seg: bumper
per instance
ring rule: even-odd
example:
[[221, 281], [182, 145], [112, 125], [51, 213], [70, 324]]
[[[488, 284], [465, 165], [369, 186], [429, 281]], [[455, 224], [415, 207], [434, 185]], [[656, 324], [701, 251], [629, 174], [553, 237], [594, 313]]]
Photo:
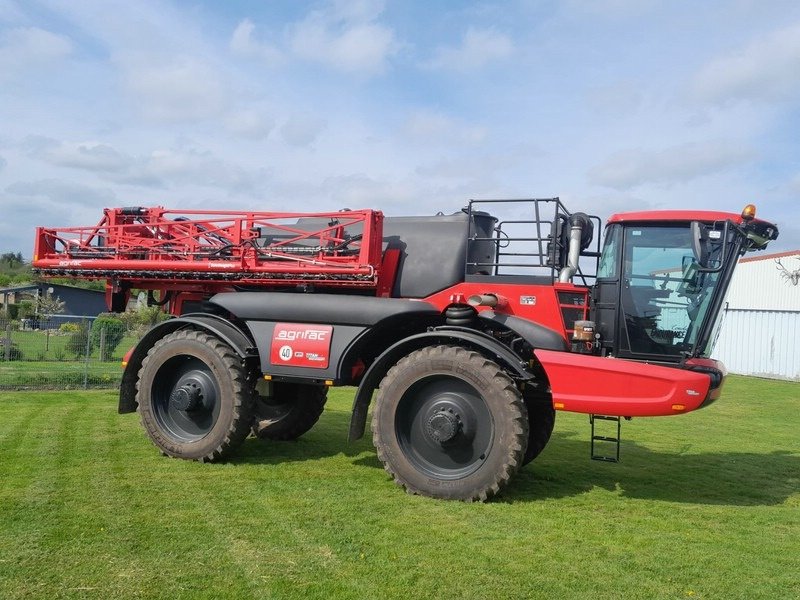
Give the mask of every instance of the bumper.
[[681, 367], [662, 366], [620, 359], [536, 349], [535, 354], [542, 364], [550, 382], [554, 408], [565, 411], [614, 416], [661, 416], [686, 413], [707, 405], [719, 397], [725, 372], [721, 363], [704, 359], [694, 359]]
[[710, 388], [705, 400], [701, 404], [698, 408], [702, 408], [707, 406], [718, 400], [721, 395], [723, 385], [728, 373], [724, 364], [717, 360], [701, 358], [694, 358], [686, 361], [684, 368], [695, 372], [707, 374], [711, 380]]

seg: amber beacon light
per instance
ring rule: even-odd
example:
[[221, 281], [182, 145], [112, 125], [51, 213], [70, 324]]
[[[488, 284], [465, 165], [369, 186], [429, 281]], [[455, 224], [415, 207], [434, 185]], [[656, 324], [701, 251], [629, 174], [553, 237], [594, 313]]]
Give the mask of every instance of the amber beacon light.
[[754, 204], [747, 204], [744, 208], [741, 214], [742, 218], [746, 221], [750, 221], [754, 219], [756, 215], [756, 208]]

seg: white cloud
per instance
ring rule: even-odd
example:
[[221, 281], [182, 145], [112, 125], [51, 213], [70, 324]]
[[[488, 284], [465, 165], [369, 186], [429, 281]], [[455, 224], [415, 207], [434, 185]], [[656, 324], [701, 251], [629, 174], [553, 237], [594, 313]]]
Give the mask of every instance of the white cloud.
[[425, 143], [440, 144], [479, 144], [486, 138], [487, 132], [483, 127], [461, 123], [443, 114], [423, 110], [412, 113], [405, 125], [405, 132], [411, 138]]
[[376, 198], [380, 198], [381, 205], [402, 204], [412, 198], [418, 197], [418, 190], [407, 182], [403, 183], [399, 182], [381, 181], [363, 174], [331, 176], [323, 181], [322, 188], [326, 196], [330, 198], [334, 208], [351, 208], [374, 207]]
[[374, 21], [379, 17], [383, 7], [382, 3], [362, 1], [351, 4], [344, 2], [334, 3], [323, 10], [313, 11], [303, 20], [290, 28], [289, 41], [290, 48], [296, 56], [311, 61], [321, 63], [342, 71], [372, 74], [382, 72], [390, 56], [395, 53], [397, 46], [393, 30]]
[[227, 131], [233, 135], [242, 138], [252, 140], [261, 140], [266, 139], [274, 128], [275, 124], [274, 120], [262, 111], [255, 109], [239, 109], [232, 112], [225, 117], [224, 123]]
[[23, 73], [30, 68], [38, 68], [57, 63], [72, 53], [73, 47], [72, 43], [67, 37], [36, 27], [16, 27], [0, 33], [0, 80], [13, 73]]
[[62, 142], [49, 138], [38, 136], [30, 136], [25, 140], [24, 144], [30, 156], [43, 160], [53, 165], [99, 172], [118, 172], [129, 167], [132, 161], [129, 157], [124, 156], [109, 145], [94, 141], [82, 142]]
[[264, 172], [252, 173], [209, 152], [190, 147], [154, 150], [144, 155], [134, 155], [121, 152], [107, 144], [98, 142], [65, 142], [39, 136], [28, 136], [23, 145], [29, 156], [55, 166], [70, 168], [92, 173], [104, 181], [148, 187], [167, 187], [189, 185], [242, 191], [256, 189], [260, 178], [264, 178]]
[[790, 194], [794, 196], [800, 196], [800, 173], [791, 178], [787, 186], [787, 189]]
[[746, 99], [763, 101], [780, 100], [800, 96], [800, 22], [755, 39], [747, 46], [726, 56], [718, 57], [707, 64], [695, 75], [694, 86], [695, 92], [701, 99], [717, 102]]
[[379, 18], [385, 9], [386, 2], [383, 0], [333, 0], [331, 4], [331, 12], [340, 19], [346, 22], [358, 22], [373, 21]]
[[334, 0], [311, 12], [303, 20], [287, 25], [282, 38], [271, 44], [255, 37], [256, 25], [250, 18], [243, 19], [234, 30], [229, 45], [231, 51], [236, 55], [259, 60], [270, 66], [277, 66], [285, 62], [287, 53], [304, 60], [320, 63], [341, 71], [370, 74], [382, 72], [389, 57], [396, 52], [397, 46], [393, 30], [377, 22], [384, 9], [384, 2], [377, 0]]
[[511, 56], [514, 50], [514, 45], [509, 37], [492, 29], [476, 29], [471, 27], [465, 33], [459, 45], [454, 47], [439, 47], [430, 62], [426, 64], [429, 68], [462, 71], [468, 71], [483, 68], [489, 63], [505, 59]]
[[434, 178], [442, 180], [460, 180], [475, 184], [481, 180], [490, 181], [498, 181], [502, 173], [520, 166], [530, 164], [537, 158], [543, 155], [543, 150], [530, 145], [516, 145], [509, 148], [492, 152], [482, 152], [474, 150], [468, 152], [436, 159], [427, 164], [417, 167], [416, 173], [424, 178]]
[[138, 157], [128, 170], [108, 176], [110, 180], [120, 183], [157, 187], [180, 188], [190, 186], [221, 189], [227, 192], [238, 192], [255, 193], [267, 178], [266, 173], [249, 171], [236, 164], [223, 159], [211, 152], [193, 148], [156, 149], [147, 155]]
[[607, 83], [590, 88], [587, 93], [587, 100], [591, 108], [603, 116], [629, 116], [636, 113], [643, 105], [644, 96], [641, 82], [627, 81], [618, 81], [611, 83]]
[[0, 204], [3, 208], [4, 218], [0, 220], [0, 242], [5, 250], [22, 251], [24, 255], [28, 256], [34, 240], [33, 230], [34, 226], [69, 226], [86, 225], [97, 222], [102, 208], [118, 205], [119, 201], [114, 191], [104, 187], [96, 187], [54, 178], [15, 182], [0, 192]]
[[752, 151], [747, 147], [732, 141], [719, 140], [700, 143], [688, 143], [670, 147], [660, 151], [633, 149], [618, 152], [590, 170], [588, 175], [591, 183], [622, 190], [628, 189], [644, 184], [654, 184], [667, 185], [686, 182], [696, 178], [715, 173], [745, 162], [753, 157]]
[[[48, 202], [51, 209], [68, 210], [77, 206], [111, 206], [115, 201], [115, 195], [113, 191], [107, 188], [99, 188], [57, 179], [41, 179], [43, 180], [16, 182], [6, 187], [6, 192], [12, 196], [9, 200], [14, 203], [15, 199], [18, 207], [29, 204], [31, 198]], [[40, 205], [35, 209], [41, 209]]]
[[163, 62], [159, 62], [151, 57], [147, 60], [138, 59], [124, 66], [127, 89], [134, 95], [142, 115], [150, 120], [171, 122], [199, 120], [217, 116], [223, 111], [227, 103], [226, 88], [217, 71], [196, 58], [185, 56]]
[[265, 63], [270, 66], [274, 66], [280, 64], [283, 60], [283, 56], [280, 50], [266, 42], [255, 40], [253, 36], [255, 25], [250, 19], [244, 19], [239, 24], [232, 35], [229, 46], [232, 52], [238, 55], [263, 61]]
[[300, 147], [306, 147], [313, 143], [326, 126], [326, 121], [318, 117], [307, 115], [302, 116], [296, 115], [289, 118], [285, 124], [281, 128], [280, 132], [285, 142], [291, 146]]

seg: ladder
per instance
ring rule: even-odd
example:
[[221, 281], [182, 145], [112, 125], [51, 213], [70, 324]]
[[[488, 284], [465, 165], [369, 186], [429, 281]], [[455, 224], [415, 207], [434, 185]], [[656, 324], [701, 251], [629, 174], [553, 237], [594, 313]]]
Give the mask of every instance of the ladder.
[[[621, 421], [621, 417], [617, 416], [593, 415], [589, 417], [591, 428], [591, 439], [590, 458], [594, 460], [607, 462], [618, 463], [620, 459]], [[596, 425], [597, 421], [616, 423], [616, 430], [615, 435], [598, 435]], [[601, 454], [598, 446], [607, 446], [607, 444], [613, 444], [614, 452], [612, 456]], [[603, 444], [595, 444], [600, 441]]]

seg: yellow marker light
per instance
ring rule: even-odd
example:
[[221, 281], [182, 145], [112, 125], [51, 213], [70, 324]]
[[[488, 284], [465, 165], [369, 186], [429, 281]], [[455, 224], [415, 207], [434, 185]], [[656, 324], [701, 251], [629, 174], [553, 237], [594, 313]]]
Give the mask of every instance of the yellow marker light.
[[332, 380], [325, 380], [325, 382], [324, 382], [326, 386], [332, 386], [334, 385], [334, 381]]
[[563, 409], [565, 406], [565, 404], [563, 403], [554, 403], [554, 408], [557, 409]]
[[685, 405], [681, 404], [673, 404], [671, 408], [672, 408], [673, 411], [682, 411], [686, 409]]
[[749, 221], [754, 219], [756, 215], [756, 206], [751, 204], [746, 205], [741, 214], [742, 218], [746, 221]]
[[127, 361], [123, 361], [122, 360], [121, 365], [123, 368], [127, 367], [128, 363]]
[[271, 375], [265, 375], [267, 374], [263, 375], [263, 379], [267, 381], [273, 380]]

